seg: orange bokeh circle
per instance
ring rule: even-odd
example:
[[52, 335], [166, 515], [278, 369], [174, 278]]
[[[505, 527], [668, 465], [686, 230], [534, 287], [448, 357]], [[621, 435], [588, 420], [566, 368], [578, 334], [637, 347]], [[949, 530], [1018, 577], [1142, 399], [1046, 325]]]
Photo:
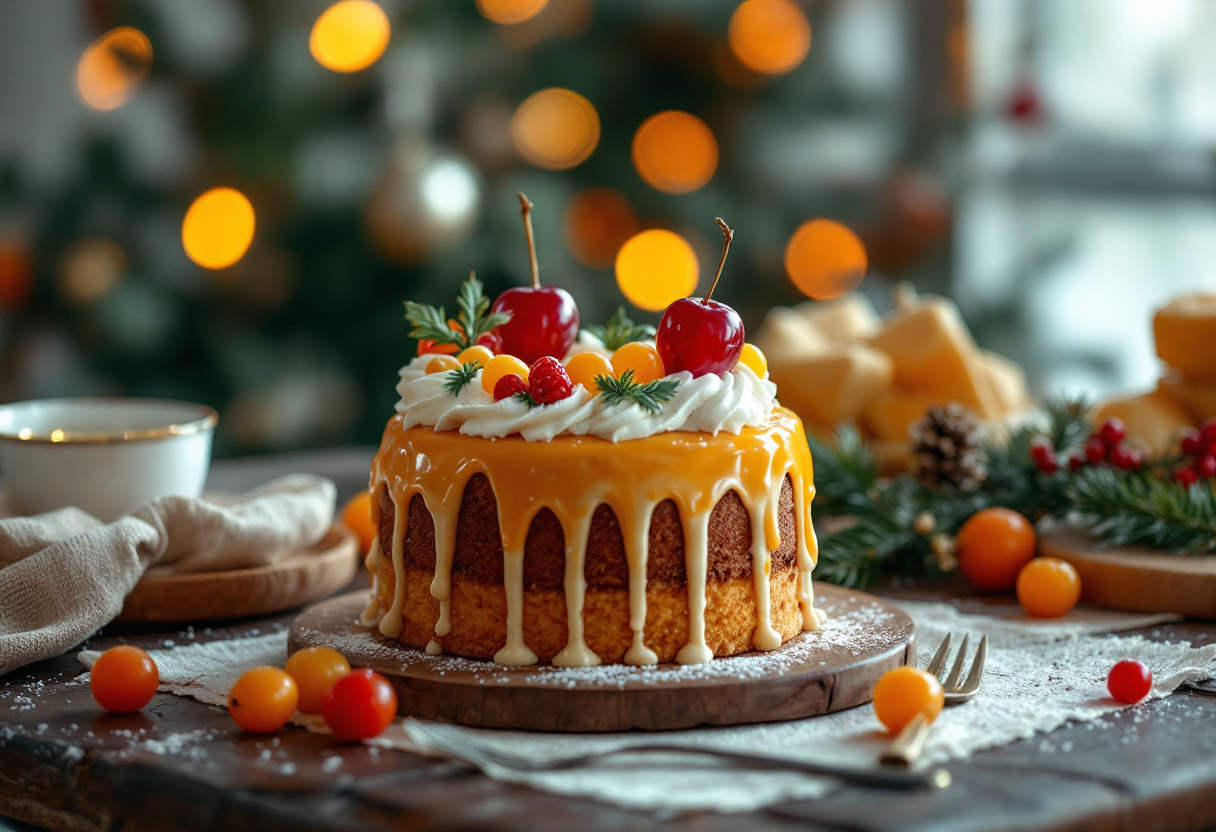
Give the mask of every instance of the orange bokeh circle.
[[864, 246], [854, 233], [844, 225], [828, 219], [815, 219], [803, 223], [790, 238], [785, 251], [785, 267], [790, 279], [806, 295], [819, 301], [837, 297], [855, 289], [865, 277], [868, 261]]
[[791, 71], [803, 62], [811, 46], [811, 27], [803, 10], [791, 0], [745, 0], [736, 8], [729, 25], [728, 38], [732, 50], [742, 64], [753, 71], [768, 75], [779, 75]]
[[699, 264], [691, 245], [680, 235], [666, 229], [649, 229], [636, 234], [621, 247], [614, 262], [618, 286], [630, 303], [646, 311], [661, 311], [676, 300], [689, 296], [695, 291], [699, 274]]
[[196, 198], [186, 213], [182, 226], [183, 247], [192, 261], [207, 269], [221, 269], [233, 265], [243, 257], [252, 242], [256, 224], [255, 212], [247, 197], [236, 189], [221, 187], [209, 190]]
[[568, 169], [585, 161], [597, 147], [600, 136], [600, 119], [594, 107], [584, 96], [564, 88], [549, 88], [535, 93], [520, 104], [511, 121], [513, 139], [518, 150], [529, 162], [543, 168], [554, 170]]
[[645, 182], [660, 191], [676, 194], [695, 191], [709, 182], [717, 168], [719, 152], [717, 142], [712, 131], [704, 121], [686, 112], [671, 110], [652, 115], [636, 131], [632, 146], [632, 156], [634, 167]]
[[574, 257], [582, 264], [592, 268], [606, 268], [612, 265], [620, 247], [639, 230], [637, 213], [628, 199], [617, 190], [605, 187], [593, 187], [577, 192], [566, 205], [564, 228], [567, 246]]
[[336, 72], [349, 73], [364, 69], [376, 62], [383, 54], [389, 42], [391, 31], [389, 19], [381, 7], [370, 0], [342, 0], [331, 6], [318, 17], [311, 31], [309, 46], [311, 54], [324, 67]]
[[104, 111], [116, 109], [131, 99], [141, 86], [151, 67], [153, 56], [151, 43], [145, 33], [130, 27], [120, 27], [107, 32], [95, 40], [82, 54], [77, 67], [77, 86], [80, 97], [89, 108]]
[[477, 7], [483, 16], [494, 23], [510, 25], [520, 23], [530, 19], [544, 9], [549, 0], [476, 0]]

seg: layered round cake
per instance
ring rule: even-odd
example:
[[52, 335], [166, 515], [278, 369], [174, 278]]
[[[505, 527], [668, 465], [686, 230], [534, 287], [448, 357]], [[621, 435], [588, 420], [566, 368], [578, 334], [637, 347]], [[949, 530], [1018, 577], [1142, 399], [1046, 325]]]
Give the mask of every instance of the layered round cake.
[[[461, 317], [446, 323], [442, 310], [406, 304], [421, 354], [402, 369], [397, 413], [388, 423], [371, 469], [373, 517], [380, 531], [366, 560], [375, 584], [361, 623], [412, 647], [507, 665], [693, 664], [754, 650], [772, 650], [824, 620], [814, 605], [811, 575], [818, 554], [809, 510], [814, 493], [811, 456], [799, 418], [779, 406], [760, 353], [744, 343], [742, 323], [730, 308], [709, 299], [684, 299], [669, 306], [656, 333], [617, 316], [605, 327], [580, 330], [574, 301], [572, 328], [561, 289], [508, 290], [488, 313], [475, 279], [462, 288]], [[553, 314], [537, 317], [537, 305]]]

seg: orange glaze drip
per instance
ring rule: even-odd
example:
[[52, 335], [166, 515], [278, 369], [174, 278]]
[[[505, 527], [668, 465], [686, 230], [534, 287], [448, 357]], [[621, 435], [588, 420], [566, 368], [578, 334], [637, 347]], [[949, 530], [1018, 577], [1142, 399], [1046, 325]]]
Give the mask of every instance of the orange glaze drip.
[[[456, 524], [466, 483], [478, 472], [486, 475], [495, 493], [504, 554], [504, 587], [507, 599], [507, 641], [494, 660], [503, 665], [535, 664], [537, 656], [523, 643], [523, 548], [533, 517], [547, 507], [560, 521], [567, 541], [565, 586], [569, 633], [567, 646], [553, 660], [557, 666], [588, 666], [601, 661], [583, 642], [582, 611], [586, 585], [582, 572], [588, 528], [596, 507], [606, 503], [616, 515], [624, 541], [629, 574], [630, 623], [635, 639], [624, 660], [630, 664], [654, 664], [656, 657], [641, 641], [646, 615], [646, 560], [650, 517], [656, 505], [669, 497], [677, 504], [684, 528], [689, 598], [689, 640], [676, 659], [685, 664], [707, 661], [713, 656], [704, 641], [708, 526], [711, 511], [727, 492], [735, 490], [751, 514], [753, 533], [752, 549], [758, 620], [753, 642], [758, 649], [773, 650], [781, 643], [769, 620], [769, 582], [771, 555], [780, 545], [778, 510], [781, 485], [788, 473], [794, 489], [800, 602], [804, 630], [817, 630], [824, 616], [814, 608], [810, 576], [818, 555], [810, 513], [814, 493], [812, 460], [802, 424], [792, 412], [777, 407], [765, 427], [744, 429], [739, 435], [675, 431], [615, 444], [595, 437], [562, 436], [548, 442], [528, 442], [517, 436], [491, 440], [419, 426], [403, 431], [399, 415], [389, 421], [371, 472], [371, 489], [386, 488], [397, 509], [392, 553], [398, 598], [379, 623], [382, 633], [396, 637], [401, 631], [403, 580], [402, 552], [410, 501], [420, 493], [436, 524], [436, 572], [430, 590], [442, 608], [435, 635], [444, 636], [450, 628], [451, 571]], [[427, 652], [439, 652], [439, 643], [432, 641]], [[380, 556], [377, 543], [368, 563]]]

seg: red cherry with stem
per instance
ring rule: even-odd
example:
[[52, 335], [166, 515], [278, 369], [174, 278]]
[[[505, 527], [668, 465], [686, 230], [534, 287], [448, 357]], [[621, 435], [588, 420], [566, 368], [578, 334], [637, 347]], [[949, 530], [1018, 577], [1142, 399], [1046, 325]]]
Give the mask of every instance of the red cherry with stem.
[[728, 372], [737, 365], [745, 340], [745, 332], [742, 320], [734, 309], [711, 298], [722, 272], [731, 241], [734, 233], [721, 218], [716, 218], [725, 238], [721, 260], [711, 286], [704, 299], [684, 298], [673, 302], [664, 313], [656, 332], [656, 346], [668, 374], [686, 371], [697, 377]]
[[1142, 700], [1151, 690], [1153, 677], [1151, 669], [1143, 662], [1138, 660], [1122, 660], [1114, 665], [1108, 675], [1107, 684], [1108, 690], [1113, 698], [1122, 704], [1133, 704]]
[[367, 668], [358, 668], [339, 679], [330, 690], [322, 704], [322, 716], [335, 737], [341, 740], [361, 740], [377, 736], [392, 722], [397, 710], [397, 697], [394, 688], [383, 676]]
[[1200, 479], [1209, 479], [1216, 475], [1216, 457], [1211, 454], [1205, 454], [1194, 461], [1192, 468]]
[[1086, 459], [1091, 465], [1099, 465], [1105, 461], [1108, 451], [1107, 445], [1098, 437], [1094, 436], [1087, 441], [1084, 447], [1084, 451]]
[[1201, 432], [1194, 429], [1188, 429], [1181, 434], [1180, 441], [1180, 449], [1183, 455], [1188, 456], [1195, 456], [1200, 454], [1204, 449], [1204, 444]]
[[1195, 470], [1189, 466], [1178, 470], [1173, 473], [1172, 477], [1174, 481], [1185, 487], [1188, 487], [1197, 483], [1199, 478]]
[[500, 352], [515, 356], [529, 365], [546, 355], [560, 359], [564, 357], [577, 336], [579, 328], [579, 313], [573, 298], [563, 288], [540, 285], [531, 214], [532, 205], [523, 193], [519, 195], [524, 222], [531, 267], [532, 285], [528, 287], [518, 287], [506, 290], [494, 301], [492, 312], [509, 312], [512, 319], [496, 328], [501, 344]]
[[1114, 416], [1103, 421], [1096, 434], [1109, 446], [1117, 446], [1126, 436], [1126, 427], [1123, 421]]

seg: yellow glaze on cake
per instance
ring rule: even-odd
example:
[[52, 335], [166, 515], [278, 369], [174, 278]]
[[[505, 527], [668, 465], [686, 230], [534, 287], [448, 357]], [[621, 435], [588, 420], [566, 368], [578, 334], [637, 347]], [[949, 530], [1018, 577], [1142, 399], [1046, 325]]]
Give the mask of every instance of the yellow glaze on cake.
[[[434, 634], [444, 637], [451, 629], [452, 562], [462, 495], [469, 479], [480, 472], [487, 477], [496, 495], [503, 550], [507, 615], [506, 642], [493, 661], [510, 666], [534, 664], [538, 659], [523, 639], [524, 547], [530, 524], [538, 512], [548, 507], [560, 521], [566, 540], [564, 588], [568, 634], [567, 643], [552, 661], [557, 666], [588, 666], [601, 663], [583, 637], [584, 573], [585, 548], [592, 517], [599, 504], [610, 506], [620, 525], [629, 573], [629, 615], [633, 641], [623, 660], [634, 665], [655, 664], [657, 655], [642, 642], [647, 612], [647, 551], [650, 518], [659, 502], [674, 500], [684, 529], [688, 600], [688, 640], [675, 659], [682, 664], [702, 663], [714, 657], [705, 640], [709, 518], [716, 504], [729, 490], [737, 492], [748, 512], [752, 530], [751, 550], [757, 620], [751, 643], [760, 650], [775, 650], [783, 641], [770, 620], [771, 553], [780, 547], [778, 508], [782, 484], [788, 474], [794, 491], [799, 603], [804, 630], [817, 630], [823, 615], [814, 609], [811, 576], [818, 554], [809, 510], [814, 496], [812, 461], [801, 421], [789, 411], [778, 407], [764, 427], [744, 428], [739, 435], [675, 431], [615, 444], [595, 437], [562, 436], [548, 442], [528, 442], [516, 436], [491, 441], [419, 426], [403, 431], [400, 415], [389, 421], [370, 476], [373, 493], [386, 489], [396, 508], [390, 559], [395, 580], [392, 608], [381, 610], [375, 590], [362, 622], [395, 639], [401, 634], [405, 587], [403, 553], [411, 499], [420, 494], [434, 522], [436, 566], [429, 592], [440, 603]], [[378, 536], [366, 561], [374, 576], [380, 571], [381, 547]], [[379, 514], [378, 500], [372, 499], [374, 516]], [[434, 641], [427, 652], [442, 650]]]

